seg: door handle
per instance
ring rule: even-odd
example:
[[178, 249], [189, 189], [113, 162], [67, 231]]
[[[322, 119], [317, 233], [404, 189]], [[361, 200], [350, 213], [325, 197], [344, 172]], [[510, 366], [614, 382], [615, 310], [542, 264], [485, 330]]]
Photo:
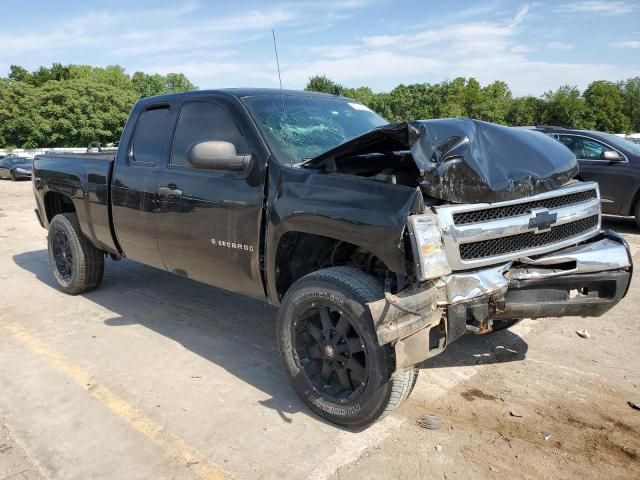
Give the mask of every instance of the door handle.
[[178, 187], [174, 184], [170, 184], [166, 187], [161, 187], [157, 190], [159, 195], [172, 196], [181, 196], [183, 192], [176, 188]]

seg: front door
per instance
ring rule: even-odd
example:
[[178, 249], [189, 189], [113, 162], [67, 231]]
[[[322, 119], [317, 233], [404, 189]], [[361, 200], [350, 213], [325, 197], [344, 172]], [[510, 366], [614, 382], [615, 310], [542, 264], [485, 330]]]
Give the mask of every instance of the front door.
[[620, 192], [632, 191], [632, 184], [636, 180], [629, 176], [629, 165], [625, 158], [623, 161], [609, 161], [602, 158], [603, 151], [616, 150], [595, 139], [580, 135], [560, 134], [558, 139], [574, 152], [579, 163], [579, 175], [583, 180], [598, 182], [601, 196], [602, 209], [603, 213], [612, 214], [622, 214], [623, 203]]
[[187, 101], [181, 105], [167, 167], [158, 170], [156, 181], [158, 198], [157, 213], [157, 236], [159, 249], [167, 270], [205, 283], [257, 297], [264, 297], [264, 291], [260, 270], [260, 239], [263, 192], [263, 173], [259, 175], [260, 181], [250, 182], [238, 176], [237, 172], [193, 168], [185, 161], [188, 147], [200, 141], [226, 141], [234, 144], [238, 154], [254, 154], [259, 172], [264, 172], [265, 153], [250, 126], [242, 123], [242, 115], [234, 110], [234, 105], [212, 96], [210, 100]]

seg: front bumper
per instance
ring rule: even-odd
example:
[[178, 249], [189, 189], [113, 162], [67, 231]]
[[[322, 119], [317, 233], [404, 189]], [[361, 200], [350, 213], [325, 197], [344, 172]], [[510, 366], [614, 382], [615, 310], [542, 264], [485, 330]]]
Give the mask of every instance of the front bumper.
[[631, 281], [633, 265], [628, 245], [620, 235], [611, 231], [602, 231], [596, 236], [581, 244], [534, 258], [527, 257], [489, 268], [450, 274], [439, 280], [435, 287], [438, 291], [437, 312], [429, 311], [430, 322], [395, 343], [397, 368], [403, 368], [420, 362], [440, 352], [449, 344], [468, 332], [485, 333], [492, 331], [493, 320], [573, 316], [600, 316], [617, 304], [627, 293]]

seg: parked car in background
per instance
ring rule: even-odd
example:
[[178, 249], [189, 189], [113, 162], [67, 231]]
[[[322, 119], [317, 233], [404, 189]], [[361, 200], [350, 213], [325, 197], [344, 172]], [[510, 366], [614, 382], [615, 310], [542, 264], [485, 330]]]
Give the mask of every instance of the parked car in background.
[[0, 160], [0, 178], [5, 179], [19, 180], [20, 179], [30, 179], [32, 174], [32, 160], [25, 157], [7, 156]]
[[577, 157], [579, 164], [579, 178], [585, 181], [595, 181], [599, 183], [603, 213], [609, 214], [635, 217], [636, 222], [640, 227], [640, 145], [615, 135], [597, 131], [578, 130], [544, 126], [535, 128], [558, 140], [570, 149]]

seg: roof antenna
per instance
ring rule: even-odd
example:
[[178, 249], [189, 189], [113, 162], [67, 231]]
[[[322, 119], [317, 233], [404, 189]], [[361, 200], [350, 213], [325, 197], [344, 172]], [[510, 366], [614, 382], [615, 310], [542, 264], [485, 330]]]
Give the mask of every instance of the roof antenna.
[[[286, 110], [285, 106], [284, 93], [282, 83], [278, 54], [277, 47], [275, 32], [275, 29], [272, 29], [273, 42], [276, 60], [280, 88], [282, 105], [282, 120], [283, 128], [286, 128]], [[293, 154], [292, 149], [290, 144], [289, 149], [290, 165], [293, 166]]]
[[275, 33], [275, 29], [272, 29], [274, 48], [278, 73], [280, 89], [281, 93], [282, 105], [283, 120], [286, 119], [286, 113], [283, 88], [280, 69]]

